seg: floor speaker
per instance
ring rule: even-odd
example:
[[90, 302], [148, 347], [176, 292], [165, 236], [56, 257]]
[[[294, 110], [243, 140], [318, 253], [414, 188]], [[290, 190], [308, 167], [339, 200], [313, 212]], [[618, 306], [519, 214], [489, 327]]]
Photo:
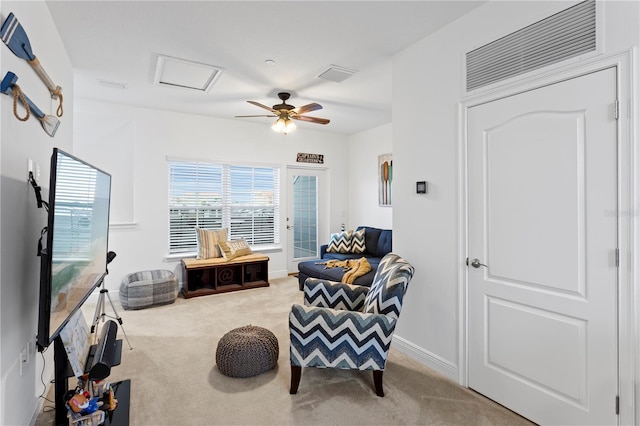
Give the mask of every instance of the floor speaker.
[[103, 325], [99, 339], [95, 347], [95, 351], [91, 367], [89, 371], [89, 380], [100, 380], [104, 379], [110, 375], [110, 371], [116, 356], [116, 338], [118, 326], [115, 321], [109, 320]]

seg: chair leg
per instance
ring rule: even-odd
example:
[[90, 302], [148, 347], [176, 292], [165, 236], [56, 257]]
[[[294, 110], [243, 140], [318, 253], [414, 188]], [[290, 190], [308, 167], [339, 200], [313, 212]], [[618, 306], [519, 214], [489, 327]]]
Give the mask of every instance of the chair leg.
[[381, 370], [373, 370], [373, 375], [375, 388], [377, 396], [382, 397], [384, 397], [383, 384], [383, 371]]
[[295, 394], [297, 393], [300, 380], [301, 376], [301, 366], [297, 366], [291, 365], [291, 375], [290, 394]]

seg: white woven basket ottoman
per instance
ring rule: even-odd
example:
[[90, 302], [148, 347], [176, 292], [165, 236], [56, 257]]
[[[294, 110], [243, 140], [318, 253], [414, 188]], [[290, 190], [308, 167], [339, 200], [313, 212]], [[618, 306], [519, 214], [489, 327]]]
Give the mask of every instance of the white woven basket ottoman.
[[145, 271], [135, 272], [124, 277], [121, 283], [119, 291], [120, 303], [125, 310], [132, 309], [139, 309], [151, 306], [174, 303], [178, 293], [178, 280], [174, 273], [168, 270], [151, 270]]

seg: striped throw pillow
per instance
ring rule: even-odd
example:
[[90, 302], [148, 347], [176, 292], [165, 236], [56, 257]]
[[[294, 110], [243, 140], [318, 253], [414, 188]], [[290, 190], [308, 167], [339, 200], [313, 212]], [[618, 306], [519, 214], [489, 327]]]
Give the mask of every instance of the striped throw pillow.
[[352, 237], [353, 231], [349, 230], [351, 231], [346, 231], [332, 234], [327, 248], [327, 252], [336, 253], [350, 253], [352, 244]]
[[352, 233], [351, 246], [351, 253], [358, 254], [362, 254], [366, 252], [365, 237], [365, 228], [357, 230]]
[[196, 232], [198, 252], [197, 258], [201, 259], [218, 258], [223, 256], [218, 246], [219, 241], [227, 241], [227, 228], [225, 228], [214, 230], [195, 228]]

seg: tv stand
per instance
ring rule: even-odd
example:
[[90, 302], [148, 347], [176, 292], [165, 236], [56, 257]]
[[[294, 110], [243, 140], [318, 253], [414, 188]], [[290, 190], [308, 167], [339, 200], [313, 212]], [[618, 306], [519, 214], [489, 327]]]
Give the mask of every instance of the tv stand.
[[[55, 402], [55, 424], [59, 426], [68, 425], [67, 410], [64, 398], [66, 393], [69, 391], [68, 378], [74, 376], [68, 360], [67, 354], [61, 337], [57, 336], [54, 340], [54, 376], [55, 380], [54, 384]], [[111, 383], [115, 396], [118, 402], [117, 407], [112, 411], [106, 411], [104, 425], [123, 426], [129, 425], [130, 405], [130, 396], [131, 380], [118, 381], [120, 382]], [[119, 365], [121, 357], [122, 340], [116, 340], [116, 347], [117, 356], [113, 365]], [[91, 360], [95, 345], [93, 345], [88, 359], [86, 365], [91, 365]]]

